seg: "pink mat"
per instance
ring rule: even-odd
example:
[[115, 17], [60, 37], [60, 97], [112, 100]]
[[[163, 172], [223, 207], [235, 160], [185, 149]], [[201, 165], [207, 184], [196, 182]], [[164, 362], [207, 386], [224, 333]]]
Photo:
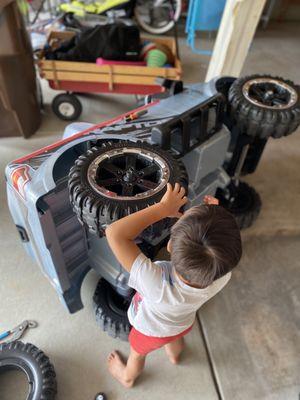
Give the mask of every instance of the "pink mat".
[[98, 65], [115, 65], [140, 66], [145, 66], [147, 65], [145, 61], [122, 61], [108, 60], [101, 58], [97, 58], [96, 63]]

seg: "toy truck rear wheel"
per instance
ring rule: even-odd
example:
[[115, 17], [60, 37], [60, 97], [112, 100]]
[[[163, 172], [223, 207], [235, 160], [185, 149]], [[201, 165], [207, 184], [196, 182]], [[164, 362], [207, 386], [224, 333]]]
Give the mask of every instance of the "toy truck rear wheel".
[[282, 78], [265, 75], [253, 75], [242, 78], [236, 79], [230, 87], [228, 96], [231, 107], [231, 113], [242, 133], [263, 139], [270, 137], [279, 138], [290, 134], [297, 129], [300, 123], [300, 88], [290, 81]]
[[219, 200], [221, 205], [233, 214], [235, 218], [240, 229], [244, 229], [250, 227], [254, 222], [258, 216], [261, 208], [261, 200], [259, 195], [253, 187], [244, 182], [240, 181], [237, 187], [232, 183], [230, 188], [224, 189], [218, 189], [216, 196]]
[[103, 331], [107, 331], [108, 335], [126, 341], [128, 340], [128, 336], [131, 328], [127, 315], [127, 311], [130, 304], [131, 298], [126, 298], [118, 294], [114, 288], [104, 279], [100, 279], [96, 288], [93, 299], [96, 321]]

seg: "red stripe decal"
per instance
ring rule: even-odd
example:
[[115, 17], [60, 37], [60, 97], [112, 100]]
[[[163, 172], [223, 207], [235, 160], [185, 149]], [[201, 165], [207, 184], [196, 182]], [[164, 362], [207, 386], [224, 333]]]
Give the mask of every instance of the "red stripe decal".
[[89, 133], [94, 130], [114, 123], [120, 121], [133, 112], [137, 112], [146, 109], [155, 105], [159, 103], [159, 100], [158, 100], [151, 103], [137, 108], [131, 111], [122, 114], [109, 120], [104, 121], [89, 128], [70, 137], [56, 142], [50, 145], [44, 147], [30, 154], [15, 160], [11, 163], [20, 163], [34, 157], [47, 152], [55, 148], [72, 141], [80, 137]]

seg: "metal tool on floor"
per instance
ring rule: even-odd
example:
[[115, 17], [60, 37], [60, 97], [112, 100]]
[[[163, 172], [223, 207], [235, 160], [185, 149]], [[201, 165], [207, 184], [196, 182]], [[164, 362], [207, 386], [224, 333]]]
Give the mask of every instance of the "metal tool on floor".
[[107, 400], [107, 396], [102, 392], [100, 393], [99, 393], [95, 396], [95, 400]]
[[36, 328], [38, 325], [36, 321], [30, 320], [25, 320], [14, 328], [10, 330], [8, 330], [0, 334], [0, 344], [3, 343], [9, 343], [15, 341], [19, 339], [24, 335], [25, 331], [29, 328]]

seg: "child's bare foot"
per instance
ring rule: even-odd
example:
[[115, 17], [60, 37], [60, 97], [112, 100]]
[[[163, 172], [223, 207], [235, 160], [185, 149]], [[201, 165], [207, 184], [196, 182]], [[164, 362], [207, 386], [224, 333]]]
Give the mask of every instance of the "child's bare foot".
[[107, 361], [108, 363], [108, 367], [109, 371], [114, 378], [118, 380], [121, 384], [127, 388], [129, 388], [133, 386], [134, 381], [126, 379], [125, 373], [126, 365], [122, 360], [118, 352], [114, 351], [109, 354]]

